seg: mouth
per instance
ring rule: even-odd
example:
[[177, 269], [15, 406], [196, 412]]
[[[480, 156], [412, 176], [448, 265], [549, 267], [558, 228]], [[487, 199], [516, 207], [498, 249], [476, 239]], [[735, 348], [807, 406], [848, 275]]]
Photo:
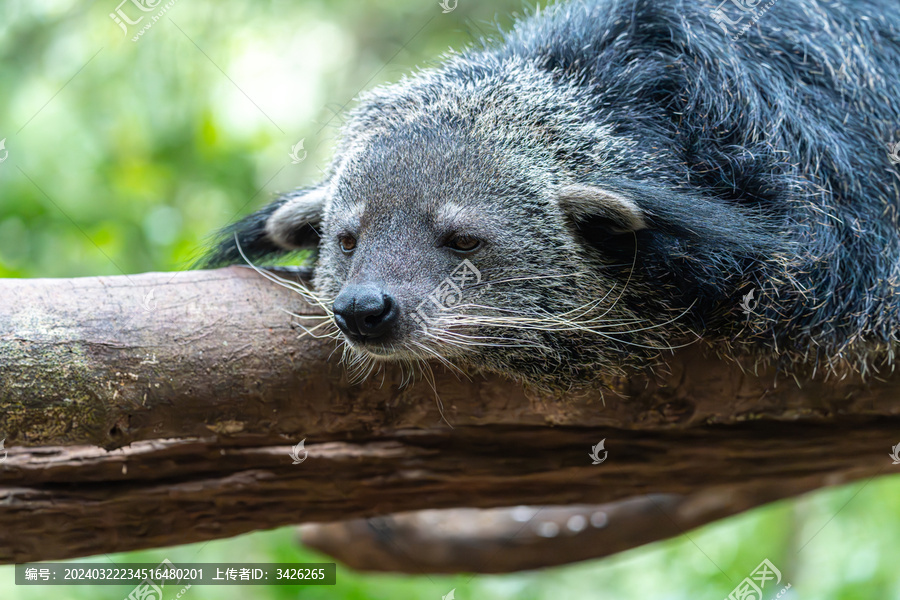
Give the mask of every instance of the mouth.
[[389, 343], [383, 339], [352, 336], [345, 333], [343, 339], [348, 346], [355, 351], [377, 358], [389, 358], [396, 354], [396, 348], [395, 344]]
[[426, 357], [405, 347], [404, 345], [371, 340], [351, 340], [344, 338], [351, 349], [359, 353], [380, 361], [388, 362], [408, 360], [418, 360]]
[[394, 358], [397, 353], [387, 348], [377, 346], [370, 344], [356, 344], [354, 347], [374, 358], [380, 359], [382, 360]]

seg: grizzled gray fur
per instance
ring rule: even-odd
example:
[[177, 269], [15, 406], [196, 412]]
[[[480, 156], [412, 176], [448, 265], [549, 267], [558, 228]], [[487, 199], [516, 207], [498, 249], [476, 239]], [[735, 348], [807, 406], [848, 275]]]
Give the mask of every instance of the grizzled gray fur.
[[[869, 370], [892, 360], [900, 321], [900, 171], [889, 161], [887, 145], [900, 140], [900, 14], [895, 0], [780, 0], [736, 41], [709, 15], [716, 3], [693, 0], [585, 0], [557, 4], [536, 13], [484, 47], [449, 56], [443, 64], [365, 94], [346, 122], [330, 171], [319, 185], [291, 193], [226, 230], [209, 266], [241, 261], [239, 249], [253, 262], [297, 249], [316, 249], [314, 289], [306, 294], [328, 311], [334, 337], [345, 341], [352, 364], [367, 370], [378, 360], [417, 361], [436, 359], [464, 369], [487, 369], [545, 388], [561, 389], [608, 378], [660, 360], [669, 348], [703, 339], [728, 354], [746, 353], [790, 367]], [[462, 265], [471, 265], [480, 274], [443, 306], [427, 297]]]

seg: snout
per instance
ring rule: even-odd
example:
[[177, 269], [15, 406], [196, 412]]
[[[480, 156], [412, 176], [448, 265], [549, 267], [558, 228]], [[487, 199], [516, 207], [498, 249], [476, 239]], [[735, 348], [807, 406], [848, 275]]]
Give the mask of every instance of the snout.
[[336, 298], [333, 305], [334, 319], [341, 331], [351, 340], [357, 342], [380, 341], [388, 337], [398, 320], [400, 312], [398, 303], [393, 296], [380, 286], [370, 284], [347, 286]]

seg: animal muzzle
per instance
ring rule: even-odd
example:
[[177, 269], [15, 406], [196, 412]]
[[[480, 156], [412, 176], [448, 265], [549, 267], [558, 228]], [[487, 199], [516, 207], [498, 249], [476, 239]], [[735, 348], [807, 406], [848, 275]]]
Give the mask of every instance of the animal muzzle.
[[341, 331], [352, 341], [359, 342], [380, 341], [384, 338], [388, 337], [398, 320], [400, 313], [398, 302], [384, 289], [374, 284], [347, 286], [336, 298], [333, 305], [334, 319]]

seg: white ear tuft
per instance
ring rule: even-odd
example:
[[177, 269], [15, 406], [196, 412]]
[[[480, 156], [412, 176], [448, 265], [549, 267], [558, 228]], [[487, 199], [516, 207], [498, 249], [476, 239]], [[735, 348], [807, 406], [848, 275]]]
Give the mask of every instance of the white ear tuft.
[[561, 186], [558, 193], [558, 200], [563, 211], [576, 223], [582, 223], [599, 218], [608, 220], [614, 230], [620, 234], [647, 228], [642, 211], [634, 201], [617, 193], [608, 191], [595, 186], [579, 184]]
[[314, 188], [299, 191], [294, 195], [289, 196], [287, 201], [270, 216], [265, 225], [267, 236], [278, 245], [288, 249], [298, 249], [313, 246], [319, 242], [316, 228], [320, 225], [325, 209], [327, 194], [324, 188]]

